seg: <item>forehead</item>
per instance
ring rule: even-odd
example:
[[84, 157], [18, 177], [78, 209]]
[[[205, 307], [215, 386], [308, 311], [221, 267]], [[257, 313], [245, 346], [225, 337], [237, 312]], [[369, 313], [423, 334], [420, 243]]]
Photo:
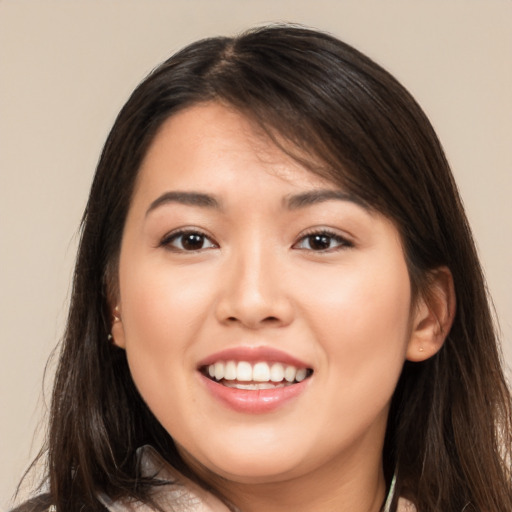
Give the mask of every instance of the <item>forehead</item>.
[[268, 183], [287, 185], [292, 188], [305, 187], [339, 188], [330, 181], [310, 171], [276, 145], [256, 123], [237, 111], [214, 101], [191, 106], [173, 115], [163, 123], [145, 155], [138, 176], [136, 190], [147, 189], [161, 189], [166, 187], [211, 189], [217, 187], [223, 188], [240, 186], [249, 179], [254, 180], [255, 174], [262, 178], [262, 174], [272, 178]]

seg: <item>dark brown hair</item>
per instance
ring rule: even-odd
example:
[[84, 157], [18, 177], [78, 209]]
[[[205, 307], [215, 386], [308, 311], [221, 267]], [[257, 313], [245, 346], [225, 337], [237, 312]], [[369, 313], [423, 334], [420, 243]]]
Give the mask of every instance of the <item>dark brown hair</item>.
[[428, 277], [435, 268], [446, 265], [452, 272], [458, 306], [453, 326], [438, 354], [423, 363], [406, 362], [393, 398], [384, 450], [385, 473], [388, 479], [398, 467], [397, 494], [409, 497], [421, 512], [448, 511], [512, 511], [510, 470], [511, 430], [511, 401], [501, 368], [500, 356], [480, 265], [459, 196], [441, 146], [427, 118], [409, 93], [388, 73], [360, 52], [331, 36], [302, 27], [278, 25], [251, 30], [235, 38], [212, 38], [193, 43], [156, 68], [137, 88], [119, 114], [102, 152], [84, 217], [70, 310], [53, 393], [47, 452], [47, 477], [50, 493], [39, 502], [56, 504], [58, 511], [98, 510], [97, 494], [104, 493], [113, 498], [128, 496], [144, 501], [153, 482], [138, 478], [136, 448], [150, 443], [177, 469], [187, 473], [171, 438], [148, 409], [133, 385], [124, 352], [106, 341], [110, 330], [109, 297], [116, 285], [117, 263], [123, 229], [139, 166], [162, 123], [179, 110], [200, 102], [216, 100], [236, 109], [256, 122], [269, 137], [309, 168], [344, 187], [369, 206], [393, 220], [400, 232], [414, 290], [428, 295]]

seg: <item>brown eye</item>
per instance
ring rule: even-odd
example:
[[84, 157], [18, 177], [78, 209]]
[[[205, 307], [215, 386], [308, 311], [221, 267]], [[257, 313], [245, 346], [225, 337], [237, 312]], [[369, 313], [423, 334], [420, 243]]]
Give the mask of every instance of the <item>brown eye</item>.
[[312, 250], [326, 250], [330, 248], [332, 240], [329, 236], [325, 235], [321, 235], [317, 234], [318, 235], [312, 235], [307, 237], [309, 246]]
[[335, 250], [348, 247], [352, 247], [352, 243], [337, 234], [328, 232], [318, 232], [309, 234], [301, 238], [298, 243], [294, 245], [294, 248], [299, 249], [320, 252]]
[[217, 245], [210, 240], [207, 236], [202, 233], [194, 231], [184, 231], [175, 233], [163, 240], [162, 245], [171, 249], [171, 250], [188, 252], [199, 251], [217, 247]]

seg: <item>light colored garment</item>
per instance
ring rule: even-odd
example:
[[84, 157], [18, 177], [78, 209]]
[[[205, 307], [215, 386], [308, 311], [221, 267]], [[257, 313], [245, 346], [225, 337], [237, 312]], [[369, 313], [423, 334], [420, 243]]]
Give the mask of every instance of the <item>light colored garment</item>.
[[400, 498], [398, 503], [397, 512], [416, 512], [416, 507], [410, 502], [409, 501], [404, 499], [405, 498]]
[[[154, 486], [153, 499], [165, 510], [182, 510], [186, 512], [230, 512], [227, 506], [216, 497], [180, 473], [166, 462], [150, 445], [140, 448], [138, 454], [140, 458], [142, 476], [149, 477], [155, 477], [162, 480], [173, 482], [173, 486]], [[149, 512], [154, 510], [144, 503], [123, 500], [119, 501], [111, 501], [108, 497], [100, 496], [100, 500], [110, 512]]]
[[[216, 497], [184, 476], [167, 463], [151, 446], [144, 446], [140, 451], [142, 476], [150, 476], [173, 482], [173, 486], [154, 487], [153, 499], [165, 510], [179, 510], [185, 512], [229, 512], [229, 508]], [[107, 496], [100, 496], [100, 500], [110, 512], [154, 512], [149, 506], [143, 503], [125, 500], [112, 501]], [[400, 497], [397, 512], [416, 512], [416, 508], [409, 502]]]

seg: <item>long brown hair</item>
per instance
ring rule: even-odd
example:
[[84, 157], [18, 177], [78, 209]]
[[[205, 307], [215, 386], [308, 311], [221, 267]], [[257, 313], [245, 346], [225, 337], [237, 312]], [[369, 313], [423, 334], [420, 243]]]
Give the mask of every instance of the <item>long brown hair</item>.
[[169, 58], [141, 83], [120, 112], [101, 155], [82, 224], [82, 235], [74, 277], [71, 306], [53, 392], [47, 454], [49, 494], [39, 502], [56, 504], [58, 511], [97, 510], [99, 493], [115, 498], [128, 496], [145, 501], [153, 481], [138, 478], [136, 448], [150, 443], [177, 469], [187, 473], [171, 438], [144, 404], [132, 381], [124, 353], [109, 342], [110, 320], [108, 298], [116, 287], [117, 263], [123, 229], [140, 163], [163, 121], [182, 108], [212, 99], [223, 102], [255, 120], [271, 139], [313, 171], [339, 184], [392, 220], [400, 231], [414, 291], [428, 295], [428, 277], [435, 268], [446, 266], [452, 271], [458, 308], [452, 328], [438, 354], [423, 363], [406, 362], [392, 402], [384, 450], [384, 468], [388, 481], [397, 467], [397, 494], [409, 497], [421, 512], [448, 511], [512, 511], [512, 491], [510, 469], [512, 420], [510, 394], [506, 385], [483, 277], [468, 224], [445, 155], [429, 121], [412, 97], [391, 75], [361, 53], [332, 36], [302, 27], [277, 25], [255, 29], [234, 38], [215, 38], [198, 41]]

